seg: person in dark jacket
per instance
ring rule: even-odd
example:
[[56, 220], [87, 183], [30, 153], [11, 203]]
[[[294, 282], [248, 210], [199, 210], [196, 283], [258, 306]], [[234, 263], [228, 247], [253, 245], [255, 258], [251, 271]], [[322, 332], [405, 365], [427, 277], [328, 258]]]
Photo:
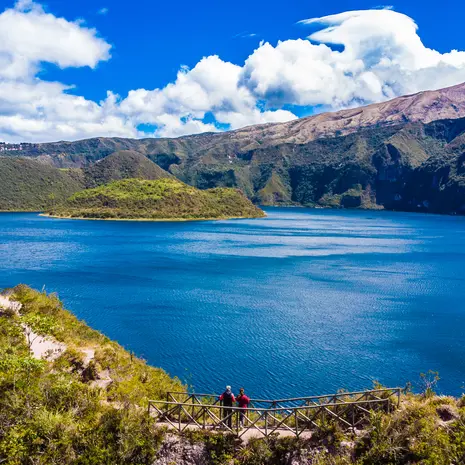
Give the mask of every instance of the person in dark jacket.
[[[226, 390], [220, 395], [219, 399], [222, 403], [223, 407], [232, 407], [234, 402], [236, 401], [234, 395], [231, 390], [231, 386], [226, 386]], [[223, 409], [223, 423], [232, 429], [232, 418], [235, 411], [231, 408]]]
[[237, 402], [239, 409], [239, 417], [240, 425], [244, 427], [244, 422], [246, 415], [246, 411], [250, 402], [250, 398], [244, 393], [244, 388], [240, 388], [240, 392], [238, 396], [237, 397]]

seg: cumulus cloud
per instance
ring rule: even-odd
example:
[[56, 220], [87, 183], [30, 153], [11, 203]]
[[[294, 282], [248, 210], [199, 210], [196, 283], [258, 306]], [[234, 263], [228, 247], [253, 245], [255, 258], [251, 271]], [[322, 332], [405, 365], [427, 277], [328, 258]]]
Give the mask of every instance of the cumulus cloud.
[[[330, 108], [338, 108], [358, 103], [377, 102], [400, 95], [430, 89], [444, 87], [465, 81], [465, 52], [452, 51], [444, 54], [425, 47], [417, 33], [417, 24], [409, 17], [389, 9], [356, 11], [300, 21], [303, 25], [316, 24], [324, 27], [304, 40], [289, 40], [280, 42], [275, 46], [264, 42], [245, 62], [242, 79], [245, 86], [257, 97], [265, 100], [272, 105], [293, 104], [307, 106], [324, 105]], [[332, 45], [342, 45], [343, 49], [332, 47]]]
[[45, 12], [40, 5], [26, 0], [20, 0], [13, 9], [8, 9], [0, 15], [0, 55], [1, 63], [0, 72], [4, 76], [11, 78], [27, 78], [35, 71], [30, 69], [41, 62], [53, 63], [62, 68], [88, 66], [94, 69], [99, 61], [110, 59], [110, 45], [105, 41], [97, 36], [97, 32], [78, 23], [70, 22], [62, 18], [58, 18]]
[[70, 93], [72, 86], [40, 79], [36, 76], [42, 62], [52, 63], [61, 68], [74, 67], [96, 68], [99, 63], [110, 58], [111, 46], [93, 29], [80, 22], [56, 17], [31, 0], [19, 0], [16, 5], [0, 14], [0, 139], [11, 141], [38, 141], [105, 136], [137, 137], [148, 135], [141, 128], [155, 128], [153, 136], [168, 137], [210, 131], [240, 128], [245, 125], [293, 120], [296, 116], [287, 109], [295, 106], [334, 109], [385, 100], [403, 94], [451, 85], [465, 81], [465, 52], [455, 50], [442, 54], [423, 45], [413, 19], [389, 9], [356, 11], [301, 21], [302, 26], [316, 25], [320, 29], [304, 39], [287, 40], [272, 44], [263, 41], [242, 64], [227, 62], [216, 56], [203, 57], [192, 69], [181, 67], [174, 81], [156, 89], [134, 89], [122, 97], [109, 91], [104, 101], [96, 102]]
[[291, 112], [282, 110], [261, 112], [257, 107], [256, 100], [247, 88], [240, 85], [239, 79], [242, 71], [241, 67], [222, 60], [217, 56], [211, 56], [202, 59], [192, 70], [183, 67], [178, 73], [176, 81], [163, 88], [150, 91], [143, 89], [130, 91], [126, 99], [120, 102], [119, 110], [137, 123], [150, 123], [160, 126], [159, 134], [166, 136], [218, 130], [214, 125], [201, 122], [208, 113], [213, 113], [218, 124], [226, 124], [233, 129], [247, 125], [266, 122], [287, 121], [296, 117]]

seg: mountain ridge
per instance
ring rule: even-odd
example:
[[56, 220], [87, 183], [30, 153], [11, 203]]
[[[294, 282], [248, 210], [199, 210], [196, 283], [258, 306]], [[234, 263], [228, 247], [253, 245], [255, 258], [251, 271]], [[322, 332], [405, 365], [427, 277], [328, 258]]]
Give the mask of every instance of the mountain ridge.
[[[198, 134], [194, 134], [172, 138], [148, 138], [134, 139], [115, 137], [102, 137], [72, 141], [62, 141], [33, 144], [19, 144], [21, 145], [53, 149], [53, 146], [80, 144], [98, 141], [105, 144], [112, 143], [129, 146], [134, 141], [143, 146], [151, 142], [163, 143], [202, 138], [216, 138], [233, 137], [239, 135], [245, 135], [246, 139], [250, 139], [254, 132], [262, 132], [269, 137], [276, 134], [276, 129], [289, 129], [290, 134], [279, 142], [305, 143], [317, 137], [343, 135], [350, 131], [354, 131], [373, 126], [382, 122], [387, 125], [403, 122], [413, 122], [420, 121], [424, 123], [442, 119], [452, 119], [465, 117], [465, 82], [457, 85], [437, 90], [429, 90], [394, 98], [383, 102], [330, 112], [325, 112], [300, 118], [285, 123], [268, 123], [248, 126], [234, 130], [223, 132], [209, 132]], [[295, 137], [296, 128], [301, 137], [297, 140], [293, 139], [289, 140], [289, 137]], [[17, 153], [27, 152], [28, 148]], [[341, 134], [335, 133], [342, 130]]]
[[[312, 116], [289, 122], [252, 126], [229, 132], [196, 134], [173, 139], [153, 139], [96, 138], [73, 142], [23, 145], [9, 156], [32, 157], [45, 164], [59, 168], [78, 168], [87, 171], [98, 171], [100, 161], [117, 152], [129, 151], [139, 164], [146, 165], [144, 157], [157, 165], [168, 176], [174, 176], [183, 182], [201, 189], [220, 187], [239, 188], [256, 203], [267, 205], [294, 205], [356, 208], [381, 208], [442, 213], [465, 213], [465, 179], [462, 164], [465, 151], [465, 83], [449, 88], [423, 92], [368, 106]], [[129, 158], [120, 156], [116, 169], [109, 169], [109, 179], [123, 178], [122, 172], [135, 172], [122, 167], [130, 166]]]

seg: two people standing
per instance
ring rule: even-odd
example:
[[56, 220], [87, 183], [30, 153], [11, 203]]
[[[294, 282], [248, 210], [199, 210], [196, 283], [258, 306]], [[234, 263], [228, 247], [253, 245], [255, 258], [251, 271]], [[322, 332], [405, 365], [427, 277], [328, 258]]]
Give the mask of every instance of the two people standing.
[[236, 399], [233, 393], [232, 394], [231, 386], [226, 386], [226, 390], [221, 395], [219, 399], [222, 403], [223, 407], [228, 407], [223, 410], [223, 422], [230, 428], [232, 428], [232, 420], [234, 413], [236, 409], [232, 408], [234, 403], [237, 402], [239, 419], [240, 425], [243, 426], [247, 408], [250, 402], [250, 398], [244, 393], [244, 388], [241, 388], [239, 394]]

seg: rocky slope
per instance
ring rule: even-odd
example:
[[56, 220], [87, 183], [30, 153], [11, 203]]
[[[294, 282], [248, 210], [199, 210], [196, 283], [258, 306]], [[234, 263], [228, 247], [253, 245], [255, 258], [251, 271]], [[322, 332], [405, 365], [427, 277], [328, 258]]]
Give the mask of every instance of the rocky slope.
[[[465, 213], [465, 201], [463, 169], [465, 118], [465, 83], [454, 87], [397, 98], [388, 102], [332, 113], [326, 113], [286, 123], [253, 126], [230, 132], [215, 134], [209, 133], [172, 139], [150, 139], [134, 140], [114, 138], [102, 138], [73, 142], [60, 142], [48, 144], [22, 144], [21, 149], [10, 154], [35, 157], [45, 163], [58, 167], [83, 167], [94, 171], [100, 164], [95, 162], [119, 150], [137, 152], [156, 163], [159, 167], [187, 183], [202, 189], [216, 187], [239, 187], [253, 201], [264, 204], [294, 204], [345, 207], [381, 208], [448, 213]], [[112, 172], [110, 162], [107, 174]]]

